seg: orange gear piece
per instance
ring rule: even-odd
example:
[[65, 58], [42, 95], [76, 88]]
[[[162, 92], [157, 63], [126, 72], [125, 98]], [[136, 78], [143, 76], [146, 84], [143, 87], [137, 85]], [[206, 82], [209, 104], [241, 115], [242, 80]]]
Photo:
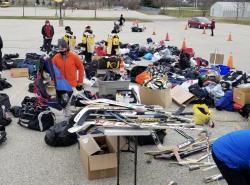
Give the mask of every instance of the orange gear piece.
[[146, 71], [143, 72], [138, 75], [137, 75], [135, 80], [138, 84], [142, 85], [145, 81], [151, 79], [151, 75], [150, 72]]

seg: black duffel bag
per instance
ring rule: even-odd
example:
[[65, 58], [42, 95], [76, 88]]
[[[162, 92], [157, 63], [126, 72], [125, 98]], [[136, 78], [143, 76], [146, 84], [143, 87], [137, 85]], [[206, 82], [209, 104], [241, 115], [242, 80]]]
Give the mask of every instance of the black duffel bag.
[[6, 134], [5, 127], [1, 125], [0, 126], [0, 144], [4, 142], [7, 138], [6, 139], [7, 132]]
[[28, 92], [33, 93], [34, 93], [34, 83], [30, 83], [28, 87]]
[[11, 106], [10, 102], [9, 97], [8, 95], [4, 93], [0, 93], [0, 105], [4, 105], [7, 110], [9, 110]]
[[239, 111], [239, 112], [243, 117], [248, 118], [249, 118], [250, 112], [250, 104], [246, 104], [246, 105], [242, 107]]
[[[148, 136], [138, 136], [138, 143], [140, 146], [147, 145], [154, 145], [156, 144], [152, 136], [152, 135]], [[161, 144], [163, 144], [164, 138], [166, 134], [165, 130], [160, 129], [156, 129], [158, 130], [155, 130], [155, 133], [159, 140]]]
[[3, 125], [1, 126], [6, 126], [10, 124], [12, 121], [12, 120], [9, 116], [6, 111], [6, 108], [2, 105], [0, 105], [0, 126]]
[[57, 147], [69, 146], [74, 144], [77, 143], [77, 135], [74, 133], [70, 133], [69, 134], [68, 129], [72, 127], [72, 124], [71, 124], [66, 121], [63, 121], [59, 123], [54, 125], [50, 129], [46, 131], [46, 134], [44, 139], [47, 145]]
[[92, 63], [92, 68], [95, 69], [119, 69], [120, 65], [120, 58], [113, 56], [111, 57], [104, 57], [97, 60], [94, 60]]
[[55, 121], [55, 116], [53, 112], [52, 113], [48, 107], [43, 107], [35, 106], [31, 104], [32, 105], [27, 105], [22, 108], [20, 112], [20, 116], [19, 119], [18, 124], [24, 127], [34, 130], [40, 131], [42, 132], [50, 128], [50, 127], [54, 125]]

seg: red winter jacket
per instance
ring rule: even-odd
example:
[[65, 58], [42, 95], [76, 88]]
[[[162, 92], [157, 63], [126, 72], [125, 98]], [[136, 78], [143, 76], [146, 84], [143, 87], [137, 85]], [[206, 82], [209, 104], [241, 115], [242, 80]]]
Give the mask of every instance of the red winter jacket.
[[211, 29], [215, 29], [215, 20], [212, 20], [211, 23]]
[[52, 25], [45, 25], [42, 27], [42, 31], [41, 32], [44, 38], [47, 37], [45, 38], [51, 39], [52, 39], [52, 38], [54, 34], [54, 29]]

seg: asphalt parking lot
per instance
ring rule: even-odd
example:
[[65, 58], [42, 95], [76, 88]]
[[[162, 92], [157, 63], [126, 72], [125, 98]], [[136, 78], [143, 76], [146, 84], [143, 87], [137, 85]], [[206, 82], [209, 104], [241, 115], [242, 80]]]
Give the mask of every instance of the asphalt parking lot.
[[[77, 145], [63, 148], [53, 148], [46, 145], [43, 140], [45, 133], [38, 132], [25, 129], [16, 124], [17, 120], [14, 118], [12, 124], [7, 129], [8, 138], [7, 142], [0, 146], [0, 185], [53, 185], [57, 184], [64, 185], [109, 185], [116, 184], [116, 178], [112, 178], [89, 181], [81, 165], [79, 157], [79, 151]], [[145, 44], [148, 37], [152, 37], [155, 42], [165, 38], [167, 32], [170, 36], [170, 40], [169, 44], [180, 47], [183, 39], [186, 38], [187, 46], [194, 48], [196, 56], [198, 56], [208, 59], [211, 52], [214, 52], [216, 48], [225, 55], [225, 63], [230, 52], [233, 52], [234, 62], [235, 67], [242, 70], [250, 71], [250, 65], [248, 64], [250, 56], [249, 47], [250, 39], [249, 35], [250, 31], [250, 27], [246, 26], [225, 24], [216, 24], [215, 37], [210, 37], [210, 32], [208, 29], [206, 34], [202, 34], [202, 30], [194, 29], [184, 30], [186, 21], [169, 18], [164, 19], [166, 20], [143, 23], [147, 28], [145, 32], [141, 33], [132, 33], [130, 29], [132, 22], [126, 22], [122, 32], [119, 34], [122, 42]], [[159, 161], [153, 160], [151, 164], [146, 163], [146, 157], [143, 153], [148, 150], [156, 149], [155, 146], [139, 147], [138, 162], [138, 185], [165, 185], [172, 180], [176, 181], [180, 185], [203, 185], [202, 179], [206, 176], [212, 175], [218, 172], [216, 169], [206, 172], [199, 171], [190, 173], [186, 167], [177, 166], [165, 161]], [[44, 20], [6, 20], [0, 19], [1, 30], [0, 33], [4, 42], [4, 46], [3, 53], [19, 53], [22, 58], [28, 52], [38, 52], [42, 43], [41, 28], [44, 23]], [[220, 112], [213, 110], [214, 118], [217, 127], [211, 130], [212, 137], [217, 137], [231, 131], [246, 127], [246, 122], [238, 113]], [[64, 21], [64, 25], [70, 25], [77, 38], [79, 43], [81, 40], [81, 35], [86, 24], [91, 25], [96, 36], [96, 40], [101, 40], [106, 39], [113, 26], [113, 22], [109, 21]], [[5, 71], [3, 75], [14, 86], [2, 92], [9, 94], [12, 105], [19, 105], [25, 95], [32, 95], [27, 92], [29, 80], [25, 78], [10, 79], [9, 71]], [[122, 153], [121, 161], [121, 184], [128, 185], [133, 184], [133, 154]], [[169, 145], [176, 144], [184, 140], [183, 138], [170, 130], [165, 140], [165, 145]], [[62, 37], [64, 33], [64, 27], [58, 27], [58, 21], [51, 21], [55, 29], [55, 36], [52, 43], [56, 44], [57, 39]], [[226, 41], [230, 31], [233, 37], [233, 42]], [[153, 31], [157, 32], [155, 36], [151, 35]], [[56, 111], [57, 116], [60, 117], [61, 113]], [[219, 184], [226, 184], [223, 180]], [[198, 133], [189, 133], [194, 136]], [[210, 184], [215, 185], [217, 182]]]

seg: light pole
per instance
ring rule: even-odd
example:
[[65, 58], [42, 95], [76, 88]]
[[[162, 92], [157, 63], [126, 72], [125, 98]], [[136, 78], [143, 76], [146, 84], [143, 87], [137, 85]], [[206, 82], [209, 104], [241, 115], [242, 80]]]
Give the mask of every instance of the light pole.
[[95, 1], [95, 16], [94, 14], [95, 18], [94, 16], [95, 20], [97, 16], [97, 3]]
[[36, 11], [37, 3], [35, 3], [35, 17], [36, 15]]
[[59, 3], [59, 27], [63, 27], [63, 23], [62, 12], [62, 6], [63, 0], [55, 0], [56, 3]]
[[63, 17], [67, 16], [66, 15], [66, 6], [64, 2], [62, 5], [64, 10]]
[[55, 9], [56, 9], [55, 17], [58, 17], [57, 10], [57, 2], [55, 2], [55, 7], [56, 5]]
[[24, 13], [24, 2], [23, 5], [23, 18], [25, 14]]

